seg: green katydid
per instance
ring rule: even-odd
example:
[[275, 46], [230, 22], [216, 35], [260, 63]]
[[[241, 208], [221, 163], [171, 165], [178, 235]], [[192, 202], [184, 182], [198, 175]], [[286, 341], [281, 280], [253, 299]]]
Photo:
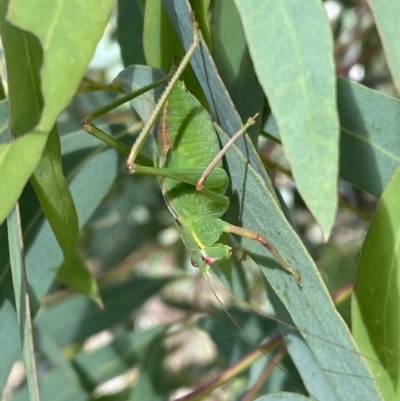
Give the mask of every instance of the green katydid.
[[[222, 164], [222, 157], [238, 137], [242, 136], [249, 126], [253, 125], [257, 116], [250, 118], [240, 131], [235, 134], [222, 151], [215, 130], [218, 129], [207, 112], [196, 98], [187, 91], [179, 78], [189, 62], [200, 41], [199, 31], [195, 29], [195, 36], [192, 44], [170, 81], [130, 152], [127, 162], [127, 172], [150, 175], [158, 178], [166, 203], [174, 219], [181, 238], [190, 254], [191, 263], [200, 269], [204, 276], [208, 274], [209, 266], [230, 258], [232, 253], [231, 247], [218, 242], [223, 232], [232, 233], [258, 241], [272, 253], [287, 271], [294, 275], [296, 281], [300, 282], [300, 274], [284, 261], [274, 247], [259, 233], [227, 223], [221, 219], [229, 205], [229, 198], [224, 195], [229, 185], [229, 178]], [[159, 117], [160, 121], [157, 138], [158, 153], [155, 161], [156, 167], [144, 166], [136, 163], [137, 158], [148, 135]], [[91, 119], [101, 114], [97, 113], [85, 119], [83, 126], [85, 130], [97, 136], [102, 135], [91, 123]], [[105, 112], [111, 108], [107, 107], [101, 110]], [[127, 96], [122, 101], [128, 101]], [[118, 104], [123, 103], [119, 99]], [[136, 95], [132, 94], [129, 99]]]

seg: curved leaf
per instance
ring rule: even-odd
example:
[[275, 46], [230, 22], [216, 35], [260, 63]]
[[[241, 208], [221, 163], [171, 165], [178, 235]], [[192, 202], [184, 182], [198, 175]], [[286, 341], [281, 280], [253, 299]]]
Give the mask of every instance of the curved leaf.
[[400, 48], [398, 44], [400, 13], [400, 4], [398, 1], [378, 0], [367, 0], [371, 8], [383, 46], [392, 76], [399, 93], [400, 91]]
[[[381, 195], [400, 162], [400, 137], [397, 130], [400, 125], [400, 100], [365, 87], [355, 82], [340, 78], [337, 83], [338, 99], [338, 108], [341, 126], [340, 151], [340, 176], [361, 189], [377, 197]], [[272, 114], [265, 123], [264, 130], [276, 138], [280, 139], [278, 128]]]
[[[9, 141], [9, 130], [8, 132], [9, 124], [8, 126], [9, 120], [9, 111], [8, 102], [7, 100], [3, 100], [1, 101], [0, 102], [0, 149], [2, 149], [2, 144], [7, 144]], [[0, 164], [1, 162], [1, 155], [0, 157]]]
[[66, 2], [62, 0], [47, 2], [36, 0], [31, 1], [30, 7], [26, 7], [25, 0], [13, 0], [10, 4], [8, 15], [8, 20], [13, 24], [36, 35], [39, 39], [45, 55], [40, 73], [41, 79], [41, 89], [45, 100], [41, 119], [36, 128], [39, 131], [49, 131], [59, 113], [71, 100], [92, 56], [107, 23], [110, 11], [114, 1], [110, 0], [99, 2], [95, 0], [90, 0], [83, 2], [76, 0]]
[[33, 0], [28, 8], [23, 0], [11, 0], [6, 21], [7, 2], [3, 0], [0, 4], [1, 34], [5, 51], [9, 88], [10, 112], [14, 136], [18, 138], [14, 143], [8, 145], [0, 167], [0, 196], [1, 200], [0, 222], [2, 222], [20, 195], [26, 183], [38, 164], [47, 141], [47, 137], [58, 115], [71, 99], [90, 60], [107, 21], [113, 0], [99, 2], [92, 0], [83, 3], [77, 0], [65, 2], [61, 0], [50, 2]]
[[26, 299], [29, 299], [28, 288], [28, 283], [26, 277], [26, 272], [24, 248], [22, 233], [21, 221], [18, 204], [16, 204], [7, 219], [8, 236], [10, 261], [13, 281], [13, 287], [15, 295], [15, 303], [20, 331], [20, 338], [25, 369], [27, 373], [28, 390], [29, 394], [29, 399], [33, 401], [39, 401], [38, 379], [36, 370], [35, 353], [33, 345], [32, 323], [31, 318], [30, 306]]
[[280, 131], [285, 153], [291, 165], [293, 175], [300, 194], [321, 227], [326, 238], [330, 235], [337, 208], [337, 186], [339, 151], [339, 125], [336, 107], [336, 81], [333, 57], [333, 40], [330, 26], [322, 3], [317, 0], [307, 0], [300, 2], [243, 1], [236, 0], [235, 3], [239, 11], [256, 73], [267, 97]]
[[364, 243], [359, 263], [359, 268], [353, 294], [352, 313], [352, 320], [354, 335], [361, 348], [362, 352], [381, 363], [370, 363], [371, 369], [375, 375], [386, 400], [393, 400], [399, 398], [400, 356], [400, 321], [398, 308], [399, 302], [400, 280], [400, 253], [398, 245], [400, 241], [400, 209], [398, 199], [400, 188], [400, 168], [398, 168], [389, 183], [379, 202]]
[[398, 128], [400, 124], [400, 101], [394, 98], [370, 89], [349, 80], [338, 79], [338, 107], [341, 125], [340, 159], [340, 173], [341, 177], [377, 197], [381, 195], [400, 162], [400, 138]]
[[117, 38], [121, 49], [121, 54], [125, 67], [134, 64], [145, 64], [145, 59], [142, 42], [143, 30], [143, 14], [140, 9], [137, 1], [125, 0], [118, 0], [118, 23], [117, 32], [118, 34]]
[[51, 131], [42, 157], [31, 179], [32, 186], [33, 186], [40, 202], [41, 206], [63, 252], [65, 263], [70, 264], [75, 255], [79, 233], [78, 220], [76, 211], [70, 191], [62, 170], [60, 142], [58, 131], [55, 126]]
[[[32, 130], [39, 121], [43, 103], [43, 99], [40, 89], [40, 79], [39, 70], [41, 66], [43, 57], [39, 41], [35, 36], [12, 25], [5, 19], [8, 5], [6, 1], [1, 1], [0, 6], [0, 29], [5, 52], [6, 65], [8, 73], [10, 131], [18, 140], [2, 146], [2, 155], [0, 167], [0, 197], [2, 201], [0, 207], [0, 223], [4, 220], [13, 205], [19, 197], [26, 182], [38, 163], [47, 140], [47, 132], [38, 132], [34, 135], [22, 135]], [[12, 138], [7, 138], [7, 142], [11, 142]]]
[[[76, 167], [78, 162], [82, 163], [79, 170], [70, 171], [67, 178], [70, 183], [70, 190], [76, 206], [80, 225], [84, 225], [107, 193], [117, 174], [117, 156], [111, 148], [98, 154], [98, 141], [82, 132], [78, 132], [64, 136], [61, 143], [64, 157], [69, 157]], [[27, 254], [28, 277], [31, 288], [31, 296], [33, 296], [33, 313], [36, 313], [41, 301], [47, 293], [63, 260], [63, 256], [57, 244], [53, 233], [48, 223], [40, 224], [37, 213], [32, 215], [32, 224], [25, 232], [26, 240], [30, 245]], [[39, 233], [34, 230], [34, 223], [41, 225]], [[84, 157], [79, 160], [78, 156]], [[68, 168], [68, 161], [65, 166]], [[77, 146], [81, 146], [78, 151]]]
[[[212, 22], [213, 30], [212, 55], [220, 75], [243, 121], [245, 121], [250, 117], [263, 110], [264, 94], [262, 89], [255, 74], [243, 30], [239, 14], [233, 1], [221, 1], [213, 3], [213, 15]], [[257, 137], [262, 119], [261, 117], [256, 119], [256, 124], [249, 128], [248, 132], [254, 143], [257, 143]], [[234, 31], [231, 26], [235, 27]]]
[[[13, 286], [11, 274], [7, 274], [4, 281], [3, 279], [0, 283], [1, 287], [0, 296], [0, 302], [1, 306], [0, 311], [0, 337], [2, 340], [0, 344], [0, 350], [2, 357], [2, 362], [0, 365], [0, 388], [4, 389], [11, 369], [15, 361], [22, 358], [22, 352], [20, 336], [20, 331], [15, 306], [15, 299], [13, 290]], [[0, 229], [6, 228], [4, 224]]]
[[64, 283], [67, 287], [92, 299], [101, 307], [104, 307], [99, 293], [99, 289], [96, 280], [78, 251], [76, 251], [75, 255], [70, 261], [68, 265], [63, 264], [57, 273], [57, 279]]
[[153, 67], [156, 67], [164, 71], [169, 71], [174, 61], [174, 57], [182, 58], [184, 51], [181, 44], [177, 38], [176, 33], [164, 10], [160, 1], [156, 0], [147, 0], [146, 2], [144, 28], [143, 33], [143, 45], [146, 58], [147, 64]]

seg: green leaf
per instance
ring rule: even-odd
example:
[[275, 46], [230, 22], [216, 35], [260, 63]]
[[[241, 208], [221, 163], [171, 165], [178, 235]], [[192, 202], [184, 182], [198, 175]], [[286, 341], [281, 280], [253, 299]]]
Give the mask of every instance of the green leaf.
[[[313, 262], [299, 239], [285, 218], [270, 189], [269, 181], [254, 149], [248, 141], [238, 141], [226, 157], [226, 161], [231, 179], [231, 191], [228, 195], [231, 200], [231, 206], [228, 211], [228, 221], [260, 233], [265, 236], [289, 265], [301, 272], [301, 285], [297, 285], [293, 277], [271, 262], [270, 256], [263, 247], [251, 240], [242, 239], [241, 243], [260, 267], [282, 302], [289, 312], [294, 323], [302, 333], [320, 366], [331, 389], [332, 397], [342, 400], [358, 400], [362, 399], [379, 400], [380, 396], [368, 369], [356, 348], [346, 325], [338, 315]], [[240, 124], [229, 100], [225, 95], [206, 48], [202, 46], [193, 56], [192, 65], [207, 97], [214, 116], [224, 130], [232, 135], [238, 130]], [[193, 37], [190, 11], [185, 3], [168, 1], [164, 4], [184, 45], [188, 49]], [[221, 133], [220, 138], [224, 144], [228, 140], [228, 136]]]
[[[159, 68], [165, 72], [169, 72], [172, 66], [176, 64], [183, 58], [185, 51], [177, 37], [176, 32], [160, 0], [146, 0], [143, 40], [143, 45], [146, 58], [147, 64], [153, 67]], [[203, 93], [191, 68], [189, 66], [183, 74], [182, 79], [191, 93], [195, 95], [204, 106], [208, 106]]]
[[[43, 60], [43, 65], [41, 69], [41, 87], [45, 101], [42, 118], [36, 129], [46, 131], [50, 129], [59, 113], [70, 101], [85, 71], [108, 21], [109, 14], [114, 0], [105, 0], [100, 3], [95, 0], [90, 0], [83, 2], [76, 0], [66, 2], [61, 0], [53, 1], [49, 3], [38, 0], [33, 0], [28, 8], [23, 0], [13, 0], [10, 5], [8, 16], [8, 20], [15, 25], [36, 35], [39, 39], [46, 56]], [[37, 21], [40, 16], [40, 25]]]
[[121, 54], [125, 67], [135, 64], [145, 64], [145, 59], [142, 41], [143, 33], [143, 15], [136, 0], [118, 0], [118, 16], [117, 37], [121, 50]]
[[[117, 156], [114, 150], [110, 149], [100, 153], [98, 147], [99, 142], [82, 131], [64, 136], [61, 143], [64, 157], [66, 161], [64, 167], [66, 171], [71, 193], [77, 209], [79, 222], [82, 227], [86, 223], [108, 191], [116, 176]], [[48, 222], [42, 223], [39, 218], [41, 211], [29, 211], [25, 206], [25, 213], [29, 214], [32, 220], [31, 226], [25, 232], [27, 242], [31, 244], [27, 252], [28, 277], [33, 297], [33, 313], [35, 314], [42, 300], [47, 293], [63, 261], [63, 256]]]
[[[57, 369], [44, 376], [46, 377], [41, 381], [40, 386], [41, 401], [50, 401], [54, 400], [61, 401], [68, 401], [72, 400], [77, 401], [88, 401], [88, 396], [87, 392], [75, 378], [70, 375], [66, 374], [65, 370]], [[27, 401], [29, 398], [26, 389], [22, 389], [10, 400], [15, 401]]]
[[80, 227], [83, 227], [108, 192], [117, 175], [118, 159], [116, 152], [112, 149], [106, 149], [104, 145], [95, 138], [82, 131], [78, 131], [69, 134], [62, 137], [61, 143], [63, 158], [63, 165], [74, 201], [78, 215]]
[[32, 186], [33, 186], [37, 195], [43, 211], [52, 229], [63, 252], [65, 263], [69, 266], [75, 255], [79, 232], [78, 219], [72, 197], [62, 170], [60, 142], [58, 131], [55, 126], [51, 131], [42, 157], [31, 179]]
[[31, 179], [31, 181], [39, 200], [43, 211], [63, 252], [64, 260], [64, 265], [58, 275], [59, 279], [72, 289], [85, 294], [101, 304], [98, 292], [97, 284], [84, 262], [80, 257], [77, 250], [77, 244], [79, 233], [79, 225], [78, 218], [73, 199], [64, 176], [61, 163], [61, 156], [60, 141], [58, 131], [56, 127], [51, 130], [43, 156]]
[[[35, 346], [38, 353], [47, 359], [47, 361], [51, 364], [52, 368], [60, 369], [64, 371], [66, 376], [78, 382], [77, 374], [75, 370], [63, 353], [63, 349], [59, 345], [57, 339], [52, 337], [48, 333], [45, 329], [40, 329], [34, 324], [34, 330]], [[43, 382], [41, 380], [41, 385]]]
[[129, 369], [142, 361], [155, 340], [159, 337], [164, 338], [165, 334], [166, 326], [159, 325], [153, 328], [141, 331], [137, 331], [124, 335], [117, 336], [112, 342], [92, 352], [79, 352], [72, 361], [82, 377], [84, 383], [92, 388], [99, 385], [108, 380], [125, 373]]
[[260, 2], [256, 0], [246, 1], [237, 0], [235, 3], [239, 12], [256, 73], [267, 97], [280, 131], [285, 153], [289, 161], [300, 194], [321, 227], [326, 238], [330, 235], [337, 208], [337, 193], [339, 125], [336, 107], [336, 85], [335, 69], [332, 55], [333, 43], [331, 29], [322, 3], [317, 0], [307, 0], [300, 2]]
[[[18, 359], [22, 359], [22, 353], [20, 331], [18, 325], [18, 321], [15, 308], [15, 299], [13, 289], [11, 274], [2, 274], [0, 284], [1, 288], [0, 293], [0, 337], [2, 340], [0, 344], [0, 349], [2, 362], [0, 365], [0, 388], [4, 389], [11, 369], [14, 363]], [[0, 254], [3, 256], [7, 251], [7, 243], [5, 243], [5, 247], [2, 247]], [[7, 231], [4, 223], [0, 228], [0, 231]]]
[[400, 48], [398, 44], [400, 13], [400, 4], [398, 1], [378, 0], [367, 0], [371, 8], [374, 18], [382, 43], [388, 64], [392, 74], [393, 79], [398, 91], [400, 92]]
[[[280, 320], [287, 324], [283, 324], [278, 321], [278, 326], [285, 339], [286, 346], [306, 388], [313, 397], [319, 400], [333, 400], [337, 399], [336, 391], [332, 387], [328, 377], [323, 366], [314, 354], [316, 352], [310, 348], [301, 333], [293, 329], [295, 326], [286, 309], [274, 290], [266, 280], [266, 289], [269, 297]], [[309, 330], [307, 334], [314, 335], [314, 330]], [[295, 380], [289, 377], [291, 383], [296, 384]], [[316, 340], [319, 337], [314, 336]], [[325, 337], [321, 340], [325, 341]]]
[[160, 69], [166, 72], [170, 70], [174, 61], [174, 57], [182, 58], [184, 51], [177, 37], [176, 33], [168, 17], [159, 0], [146, 0], [145, 15], [143, 38], [143, 45], [147, 63], [149, 65]]
[[64, 263], [59, 270], [56, 278], [73, 290], [87, 296], [95, 301], [99, 307], [103, 307], [97, 283], [87, 266], [85, 262], [77, 251], [68, 265]]
[[[41, 375], [41, 379], [39, 383], [41, 397], [41, 401], [48, 400], [63, 400], [67, 401], [72, 399], [85, 401], [89, 398], [88, 389], [83, 386], [75, 366], [68, 360], [64, 356], [62, 350], [59, 346], [56, 339], [52, 338], [45, 330], [38, 330], [35, 325], [34, 336], [37, 353], [41, 355], [42, 362], [45, 357], [47, 363], [51, 366], [45, 375]], [[12, 400], [27, 400], [26, 388], [23, 388], [16, 393]]]
[[209, 14], [211, 10], [210, 11], [211, 0], [205, 0], [201, 1], [191, 0], [190, 3], [194, 13], [196, 20], [199, 25], [199, 27], [202, 32], [203, 38], [207, 45], [207, 46], [211, 47], [211, 39], [212, 37]]
[[397, 130], [400, 125], [400, 101], [394, 98], [370, 89], [349, 80], [338, 79], [338, 108], [340, 117], [341, 129], [340, 156], [340, 176], [351, 183], [377, 197], [381, 195], [400, 162], [400, 137]]
[[3, 222], [12, 207], [20, 195], [26, 183], [40, 159], [37, 155], [37, 152], [41, 152], [46, 144], [47, 138], [39, 134], [34, 136], [27, 134], [10, 144], [0, 145], [0, 197], [2, 201], [0, 204], [0, 222]]
[[130, 400], [135, 401], [140, 401], [146, 399], [150, 399], [156, 401], [165, 401], [169, 399], [167, 389], [167, 385], [168, 381], [163, 368], [164, 364], [159, 362], [165, 360], [165, 352], [163, 348], [164, 334], [163, 332], [156, 336], [153, 340], [144, 350], [144, 354], [142, 358], [141, 368], [138, 381], [134, 387]]
[[[249, 117], [253, 116], [258, 112], [262, 112], [264, 100], [264, 94], [262, 89], [255, 74], [243, 30], [239, 14], [233, 1], [221, 1], [213, 3], [213, 14], [212, 23], [213, 30], [212, 55], [219, 73], [243, 121], [247, 121]], [[248, 132], [255, 144], [257, 143], [257, 136], [260, 130], [262, 118], [260, 117], [256, 119], [256, 124], [249, 128]]]
[[19, 206], [17, 203], [7, 219], [9, 250], [11, 267], [17, 314], [20, 331], [20, 339], [22, 347], [24, 363], [28, 385], [29, 399], [33, 401], [40, 401], [39, 395], [36, 369], [35, 354], [33, 346], [33, 340], [31, 314], [29, 302], [25, 301], [29, 299], [28, 288], [28, 284], [26, 274], [24, 247], [22, 232], [21, 220], [19, 212]]
[[95, 0], [91, 0], [83, 3], [77, 0], [66, 2], [59, 0], [50, 3], [34, 0], [28, 8], [23, 0], [11, 0], [6, 22], [7, 1], [2, 0], [0, 4], [1, 34], [5, 51], [9, 88], [10, 112], [14, 134], [18, 139], [13, 143], [0, 151], [3, 157], [0, 166], [0, 198], [2, 199], [0, 211], [0, 222], [2, 222], [20, 195], [24, 186], [38, 164], [47, 141], [47, 137], [58, 115], [71, 99], [102, 35], [113, 1], [109, 0], [99, 3]]
[[0, 77], [0, 100], [2, 100], [6, 99], [6, 94], [4, 88], [3, 82], [5, 81], [1, 80], [1, 75]]
[[400, 282], [400, 254], [398, 245], [400, 240], [400, 209], [398, 199], [400, 191], [400, 168], [398, 168], [393, 176], [379, 201], [362, 249], [353, 296], [352, 313], [353, 331], [363, 353], [374, 359], [369, 365], [376, 377], [385, 400], [393, 400], [399, 398], [400, 356], [400, 320], [398, 311]]
[[[4, 148], [1, 145], [1, 144], [5, 144], [9, 142], [9, 130], [8, 132], [9, 124], [9, 111], [8, 102], [7, 100], [4, 100], [0, 101], [0, 150]], [[0, 153], [0, 166], [2, 162], [2, 158]]]
[[[104, 309], [101, 309], [89, 299], [79, 294], [74, 295], [65, 300], [46, 309], [38, 315], [35, 324], [57, 340], [58, 344], [62, 347], [73, 345], [82, 342], [92, 335], [109, 328], [128, 318], [132, 312], [138, 309], [149, 298], [154, 295], [165, 285], [172, 281], [168, 278], [158, 279], [145, 279], [132, 276], [129, 280], [102, 288], [101, 294], [104, 304]], [[57, 317], [63, 316], [62, 321]], [[79, 324], [84, 321], [84, 325]]]
[[[377, 197], [380, 196], [400, 162], [400, 138], [397, 132], [400, 121], [400, 100], [370, 89], [352, 81], [340, 78], [337, 83], [338, 99], [338, 108], [341, 127], [340, 150], [340, 177], [348, 181], [363, 190]], [[278, 128], [272, 115], [270, 115], [263, 129], [277, 139], [280, 139]]]

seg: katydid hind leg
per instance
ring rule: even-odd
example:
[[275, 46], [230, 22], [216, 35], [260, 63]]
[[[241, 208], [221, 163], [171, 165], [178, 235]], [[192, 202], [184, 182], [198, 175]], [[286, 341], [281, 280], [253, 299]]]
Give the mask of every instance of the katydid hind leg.
[[260, 234], [254, 231], [250, 230], [227, 223], [226, 222], [226, 227], [224, 231], [231, 233], [254, 240], [260, 243], [269, 250], [270, 253], [276, 258], [283, 268], [293, 275], [297, 283], [299, 284], [301, 279], [300, 272], [290, 267], [288, 264], [279, 253], [272, 245], [271, 243]]

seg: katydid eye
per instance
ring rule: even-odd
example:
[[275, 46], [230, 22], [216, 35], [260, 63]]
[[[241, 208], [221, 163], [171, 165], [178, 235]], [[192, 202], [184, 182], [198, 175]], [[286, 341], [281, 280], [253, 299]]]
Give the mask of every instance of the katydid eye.
[[192, 266], [198, 268], [199, 267], [197, 263], [192, 260], [191, 261]]
[[202, 258], [204, 262], [208, 265], [211, 265], [215, 263], [215, 258], [214, 258], [210, 256], [203, 256]]

